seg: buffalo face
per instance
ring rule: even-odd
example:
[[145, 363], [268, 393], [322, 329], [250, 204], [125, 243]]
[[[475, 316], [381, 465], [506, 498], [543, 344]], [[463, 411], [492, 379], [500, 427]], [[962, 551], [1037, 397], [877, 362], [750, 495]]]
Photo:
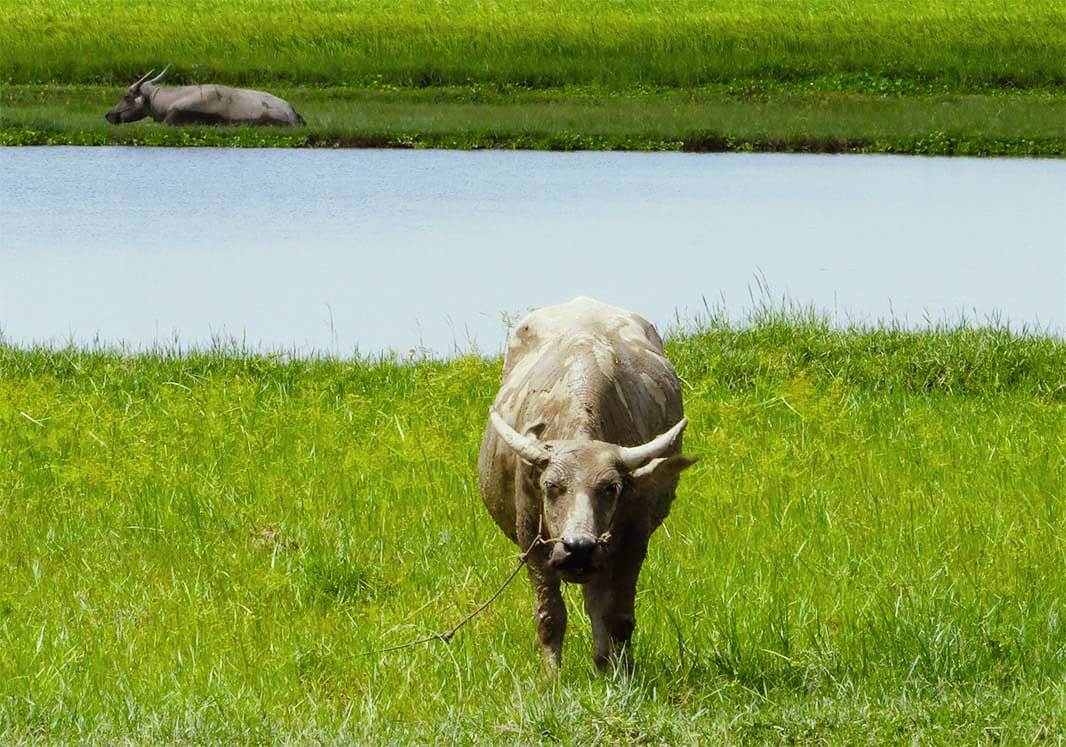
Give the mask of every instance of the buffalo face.
[[110, 124], [122, 124], [140, 120], [148, 115], [148, 104], [145, 96], [129, 92], [112, 108], [108, 111], [105, 117]]
[[155, 71], [151, 71], [130, 85], [122, 99], [106, 113], [105, 119], [112, 124], [122, 124], [137, 121], [144, 118], [150, 114], [150, 103], [148, 97], [141, 89], [145, 84], [154, 85], [161, 80], [169, 68], [165, 68], [162, 73], [151, 80], [147, 79]]
[[549, 555], [549, 565], [568, 581], [580, 583], [588, 580], [602, 569], [606, 547], [610, 539], [610, 531], [624, 491], [626, 475], [610, 444], [591, 442], [551, 442], [551, 457], [546, 466], [539, 470], [536, 480], [542, 503], [542, 535], [555, 540]]
[[681, 472], [695, 462], [674, 452], [688, 420], [683, 419], [670, 430], [645, 444], [633, 447], [624, 447], [594, 440], [568, 440], [540, 441], [541, 425], [535, 426], [520, 435], [493, 410], [489, 416], [500, 437], [531, 467], [532, 488], [539, 496], [541, 506], [541, 537], [553, 544], [547, 562], [564, 580], [576, 583], [588, 582], [604, 569], [618, 517], [634, 509], [633, 503], [650, 498], [675, 485]]

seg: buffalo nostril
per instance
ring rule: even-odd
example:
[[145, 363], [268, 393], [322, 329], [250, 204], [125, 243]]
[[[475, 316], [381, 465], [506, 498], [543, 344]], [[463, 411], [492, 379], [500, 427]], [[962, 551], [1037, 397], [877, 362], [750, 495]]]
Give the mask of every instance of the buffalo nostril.
[[596, 539], [590, 535], [577, 535], [575, 536], [565, 536], [562, 543], [566, 551], [577, 558], [585, 558], [589, 556], [596, 547]]

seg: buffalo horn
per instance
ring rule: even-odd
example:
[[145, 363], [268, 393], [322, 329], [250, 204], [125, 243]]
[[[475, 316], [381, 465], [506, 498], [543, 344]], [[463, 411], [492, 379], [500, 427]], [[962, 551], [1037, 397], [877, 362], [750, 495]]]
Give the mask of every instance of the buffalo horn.
[[148, 84], [154, 85], [161, 81], [166, 74], [169, 70], [170, 65], [167, 65], [160, 73], [160, 74], [150, 80]]
[[619, 447], [619, 456], [622, 463], [627, 469], [632, 470], [644, 465], [652, 459], [662, 456], [675, 442], [687, 426], [687, 418], [683, 418], [669, 430], [646, 443], [635, 447]]
[[154, 69], [148, 72], [142, 77], [129, 86], [129, 90], [133, 91], [137, 90], [154, 71]]
[[498, 434], [508, 446], [528, 462], [537, 465], [544, 465], [551, 459], [548, 449], [535, 437], [521, 434], [512, 428], [494, 409], [490, 409], [490, 421]]

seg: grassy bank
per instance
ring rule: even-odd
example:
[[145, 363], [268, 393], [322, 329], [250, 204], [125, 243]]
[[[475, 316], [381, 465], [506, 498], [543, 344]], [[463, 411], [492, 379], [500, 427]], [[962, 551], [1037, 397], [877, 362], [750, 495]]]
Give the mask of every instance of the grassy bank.
[[502, 91], [475, 87], [431, 89], [274, 89], [304, 114], [309, 126], [293, 129], [233, 128], [168, 128], [149, 121], [118, 127], [104, 122], [103, 113], [119, 98], [119, 90], [102, 86], [6, 86], [0, 93], [0, 144], [118, 144], [322, 147], [339, 146], [415, 147], [721, 151], [728, 150], [1066, 156], [1066, 94], [1039, 92], [953, 95], [930, 93], [884, 96], [853, 91], [829, 92], [777, 87], [754, 92], [721, 85], [688, 91], [609, 92], [600, 88], [533, 91]]
[[145, 69], [173, 63], [177, 76], [255, 84], [268, 81], [347, 86], [383, 83], [409, 87], [486, 83], [532, 87], [596, 84], [617, 88], [639, 85], [684, 87], [749, 78], [792, 81], [845, 73], [874, 74], [896, 79], [935, 82], [955, 90], [1066, 85], [1066, 10], [1053, 0], [966, 0], [906, 0], [889, 4], [873, 0], [626, 0], [562, 0], [554, 3], [535, 0], [401, 0], [385, 4], [368, 0], [205, 0], [169, 4], [146, 0], [31, 0], [0, 3], [0, 80], [15, 83], [125, 83]]
[[[1066, 148], [1066, 11], [1055, 2], [913, 0], [887, 5], [873, 0], [712, 1], [510, 0], [407, 0], [385, 4], [359, 0], [202, 0], [172, 4], [136, 0], [0, 2], [0, 144], [134, 144], [674, 150], [732, 150], [1062, 156]], [[311, 126], [295, 132], [145, 127], [106, 129], [101, 116], [135, 76], [171, 63], [170, 83], [217, 82], [271, 89], [294, 101]]]
[[509, 570], [514, 553], [479, 504], [475, 468], [480, 431], [498, 380], [500, 361], [465, 358], [447, 362], [295, 360], [226, 351], [125, 356], [103, 352], [0, 349], [0, 700], [0, 739], [253, 739], [662, 741], [1009, 742], [1061, 739], [1066, 725], [1065, 496], [1066, 342], [997, 330], [835, 331], [808, 320], [767, 317], [747, 327], [716, 325], [670, 341], [669, 351], [686, 383], [687, 449], [702, 459], [686, 476], [669, 524], [656, 536], [641, 585], [635, 678], [599, 678], [590, 671], [588, 623], [575, 613], [563, 674], [554, 686], [541, 680], [524, 579], [451, 643], [366, 658], [361, 652], [445, 628], [487, 595]]

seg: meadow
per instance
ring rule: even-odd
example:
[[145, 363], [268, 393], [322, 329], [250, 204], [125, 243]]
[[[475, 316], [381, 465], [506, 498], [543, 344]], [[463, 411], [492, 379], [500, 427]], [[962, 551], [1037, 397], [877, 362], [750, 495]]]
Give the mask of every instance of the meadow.
[[[1066, 64], [1066, 11], [1055, 2], [911, 0], [889, 4], [868, 0], [711, 1], [517, 0], [406, 0], [386, 4], [357, 0], [198, 0], [180, 3], [104, 0], [0, 2], [0, 142], [7, 144], [71, 143], [333, 145], [638, 149], [844, 151], [1062, 156]], [[310, 115], [310, 129], [298, 134], [171, 132], [149, 123], [104, 129], [98, 107], [87, 117], [87, 103], [109, 108], [125, 85], [143, 72], [172, 64], [168, 83], [215, 82], [277, 89]], [[47, 102], [34, 102], [41, 89], [45, 89]]]
[[530, 592], [522, 577], [453, 640], [386, 654], [366, 653], [449, 627], [493, 591], [515, 564], [515, 552], [482, 509], [476, 486], [476, 455], [487, 408], [498, 384], [500, 359], [469, 356], [446, 360], [302, 358], [251, 353], [221, 344], [213, 350], [0, 349], [0, 741], [134, 740], [305, 740], [612, 743], [616, 742], [1059, 743], [1066, 737], [1066, 378], [1066, 341], [1049, 334], [971, 327], [833, 329], [811, 316], [765, 313], [739, 324], [713, 319], [670, 336], [668, 350], [684, 381], [689, 451], [701, 460], [684, 478], [674, 511], [656, 537], [641, 579], [633, 675], [593, 673], [587, 620], [573, 613], [561, 677], [545, 680], [534, 643]]

